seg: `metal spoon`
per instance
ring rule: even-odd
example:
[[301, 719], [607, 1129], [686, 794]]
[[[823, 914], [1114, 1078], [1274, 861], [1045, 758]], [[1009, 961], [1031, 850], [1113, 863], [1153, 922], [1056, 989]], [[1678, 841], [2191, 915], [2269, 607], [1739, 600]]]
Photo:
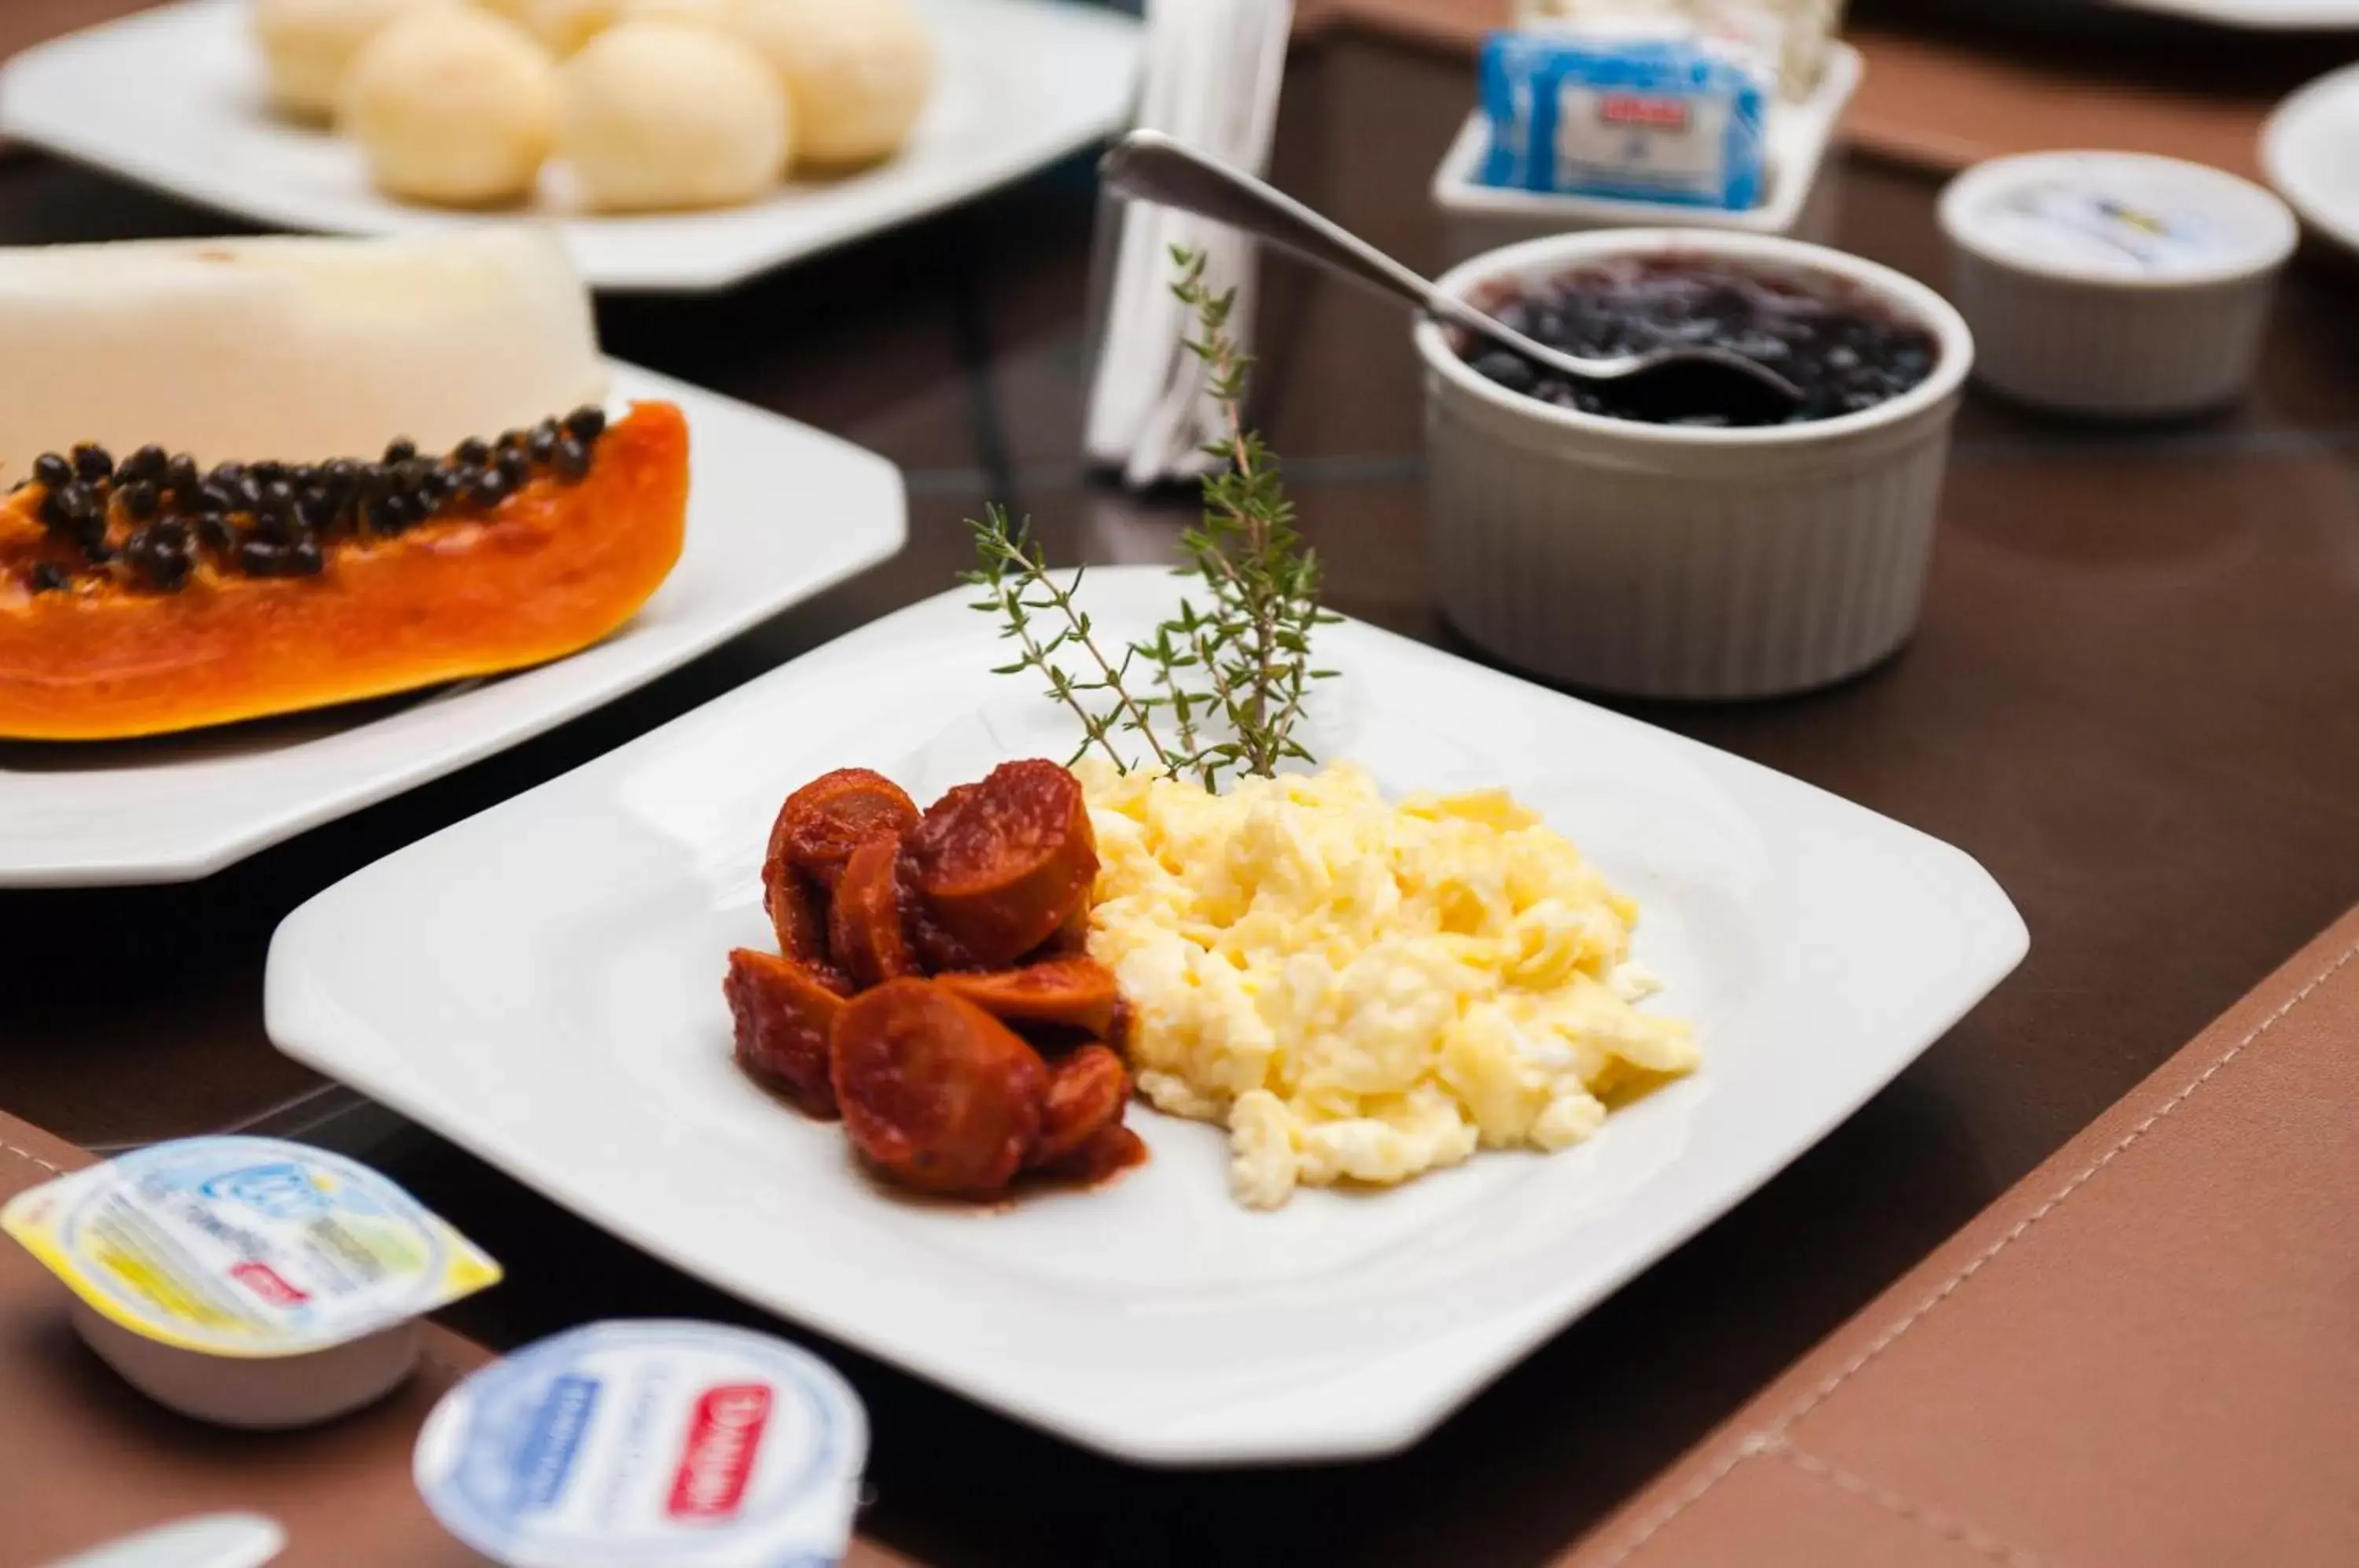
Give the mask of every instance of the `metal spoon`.
[[1409, 300], [1430, 315], [1508, 349], [1578, 383], [1621, 383], [1625, 395], [1669, 393], [1665, 377], [1677, 378], [1676, 403], [1700, 411], [1742, 398], [1750, 406], [1774, 398], [1768, 411], [1782, 413], [1801, 401], [1801, 389], [1774, 370], [1733, 350], [1709, 345], [1678, 345], [1614, 357], [1579, 357], [1544, 345], [1451, 296], [1367, 243], [1258, 179], [1203, 156], [1162, 133], [1141, 128], [1124, 136], [1103, 158], [1099, 171], [1107, 188], [1128, 199], [1146, 201], [1209, 217], [1281, 245], [1339, 274]]

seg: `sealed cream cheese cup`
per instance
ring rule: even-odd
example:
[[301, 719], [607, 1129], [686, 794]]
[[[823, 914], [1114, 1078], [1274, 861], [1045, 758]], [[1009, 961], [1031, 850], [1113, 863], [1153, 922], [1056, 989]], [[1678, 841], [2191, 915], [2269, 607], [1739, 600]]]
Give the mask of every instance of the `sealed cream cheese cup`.
[[1971, 325], [1977, 346], [1975, 376], [1991, 388], [2023, 401], [2070, 412], [2108, 416], [2168, 417], [2217, 408], [2239, 398], [2250, 383], [2277, 276], [2298, 244], [2298, 223], [2279, 199], [2256, 185], [2207, 166], [2148, 155], [2071, 150], [1987, 161], [1959, 177], [1944, 191], [1939, 213], [1951, 253], [1954, 302]]
[[826, 1568], [847, 1552], [867, 1443], [866, 1418], [853, 1390], [824, 1363], [799, 1348], [751, 1331], [677, 1320], [590, 1324], [536, 1344], [473, 1375], [447, 1393], [421, 1431], [413, 1458], [416, 1485], [440, 1522], [471, 1548], [511, 1568], [619, 1568], [660, 1563], [670, 1568]]
[[499, 1266], [397, 1186], [356, 1162], [309, 1147], [258, 1137], [197, 1138], [159, 1144], [20, 1192], [0, 1210], [0, 1225], [74, 1291], [74, 1323], [92, 1349], [135, 1386], [180, 1412], [229, 1425], [275, 1429], [319, 1422], [380, 1397], [408, 1375], [418, 1356], [419, 1315], [497, 1281]]

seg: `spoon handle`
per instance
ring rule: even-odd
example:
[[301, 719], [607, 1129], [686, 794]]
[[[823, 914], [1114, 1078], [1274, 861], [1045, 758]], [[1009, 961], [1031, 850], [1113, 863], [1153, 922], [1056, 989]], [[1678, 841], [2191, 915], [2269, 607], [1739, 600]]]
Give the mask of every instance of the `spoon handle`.
[[1104, 156], [1099, 168], [1103, 183], [1116, 193], [1205, 216], [1283, 246], [1319, 265], [1406, 299], [1436, 317], [1484, 332], [1487, 322], [1465, 321], [1466, 312], [1421, 277], [1332, 222], [1258, 179], [1204, 157], [1162, 133], [1141, 128], [1124, 136]]
[[1801, 390], [1774, 370], [1717, 344], [1689, 344], [1601, 358], [1577, 355], [1540, 343], [1453, 297], [1355, 235], [1258, 179], [1210, 158], [1159, 132], [1140, 128], [1118, 140], [1099, 164], [1103, 182], [1113, 192], [1205, 216], [1291, 250], [1314, 263], [1408, 301], [1435, 320], [1480, 336], [1575, 380], [1605, 381], [1677, 366], [1709, 365], [1770, 391], [1787, 407], [1801, 400]]

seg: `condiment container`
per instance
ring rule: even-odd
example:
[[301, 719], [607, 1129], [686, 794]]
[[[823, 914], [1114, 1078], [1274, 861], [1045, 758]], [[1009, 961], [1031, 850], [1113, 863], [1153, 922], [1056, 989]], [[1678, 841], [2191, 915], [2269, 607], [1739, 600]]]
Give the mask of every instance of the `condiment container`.
[[1757, 205], [1766, 158], [1766, 108], [1773, 96], [1757, 57], [1677, 28], [1640, 30], [1545, 27], [1493, 32], [1484, 42], [1480, 61], [1481, 95], [1491, 127], [1480, 178], [1489, 186], [1553, 194], [1587, 194], [1734, 211]]
[[1823, 67], [1806, 98], [1775, 103], [1767, 109], [1765, 180], [1757, 204], [1734, 210], [1582, 194], [1565, 194], [1501, 188], [1482, 183], [1480, 175], [1490, 140], [1489, 118], [1479, 109], [1471, 113], [1432, 176], [1430, 195], [1443, 220], [1446, 251], [1454, 261], [1530, 238], [1603, 228], [1635, 226], [1700, 227], [1821, 240], [1832, 234], [1840, 210], [1840, 180], [1823, 167], [1835, 126], [1862, 78], [1863, 58], [1848, 44], [1829, 45]]
[[498, 1280], [499, 1266], [394, 1183], [353, 1160], [304, 1146], [258, 1137], [194, 1138], [153, 1146], [19, 1192], [0, 1212], [0, 1225], [74, 1292], [73, 1323], [92, 1349], [136, 1387], [169, 1407], [199, 1419], [240, 1427], [285, 1428], [321, 1421], [379, 1398], [405, 1377], [417, 1361], [419, 1315]]
[[1471, 259], [1438, 280], [1445, 292], [1476, 299], [1504, 285], [1535, 292], [1583, 266], [1617, 258], [1694, 258], [1801, 283], [1921, 324], [1935, 339], [1936, 359], [1923, 382], [1871, 408], [1814, 422], [1734, 429], [1650, 424], [1590, 414], [1528, 397], [1490, 381], [1460, 358], [1443, 327], [1424, 320], [1414, 330], [1424, 369], [1432, 575], [1443, 613], [1467, 637], [1509, 662], [1559, 682], [1630, 695], [1688, 698], [1761, 697], [1823, 685], [1866, 669], [1899, 648], [1918, 621], [1953, 414], [1974, 353], [1961, 317], [1933, 290], [1889, 268], [1838, 251], [1772, 236], [1661, 229], [1602, 231], [1529, 241]]
[[855, 1393], [828, 1365], [799, 1348], [753, 1331], [680, 1320], [597, 1323], [546, 1339], [476, 1372], [445, 1394], [419, 1433], [413, 1464], [421, 1497], [444, 1527], [474, 1550], [511, 1568], [825, 1568], [846, 1553], [867, 1446], [866, 1419]]
[[1958, 176], [1943, 192], [1939, 212], [1953, 267], [1953, 297], [1977, 336], [1979, 378], [1992, 389], [2026, 402], [2071, 413], [2119, 417], [2172, 417], [2218, 408], [2239, 399], [2251, 381], [2277, 274], [2298, 244], [2298, 223], [2281, 201], [2256, 184], [2203, 165], [2141, 154], [2066, 150], [1992, 160]]

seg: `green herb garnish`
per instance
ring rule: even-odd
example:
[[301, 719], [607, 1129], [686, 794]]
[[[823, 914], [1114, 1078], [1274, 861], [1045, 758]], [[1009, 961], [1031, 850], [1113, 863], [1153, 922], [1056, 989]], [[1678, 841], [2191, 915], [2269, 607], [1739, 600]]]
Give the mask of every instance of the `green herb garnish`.
[[[995, 506], [973, 522], [978, 565], [962, 579], [987, 592], [973, 606], [1000, 619], [1002, 637], [1016, 643], [1020, 656], [996, 673], [1038, 672], [1048, 681], [1047, 695], [1071, 709], [1083, 724], [1084, 738], [1073, 759], [1097, 748], [1124, 772], [1137, 765], [1116, 743], [1117, 735], [1137, 735], [1165, 777], [1194, 776], [1210, 790], [1225, 773], [1270, 777], [1286, 759], [1316, 760], [1294, 735], [1310, 686], [1334, 674], [1309, 664], [1312, 629], [1339, 618], [1320, 610], [1321, 567], [1315, 551], [1303, 545], [1273, 452], [1243, 422], [1242, 407], [1252, 361], [1226, 332], [1235, 289], [1215, 290], [1204, 281], [1204, 255], [1174, 247], [1175, 295], [1194, 310], [1200, 334], [1184, 343], [1205, 365], [1206, 389], [1220, 409], [1224, 432], [1203, 449], [1222, 465], [1202, 480], [1203, 517], [1180, 540], [1188, 561], [1177, 572], [1201, 584], [1201, 600], [1185, 597], [1150, 639], [1127, 644], [1114, 659], [1101, 649], [1088, 617], [1073, 602], [1082, 572], [1060, 587], [1029, 528]], [[1059, 656], [1086, 659], [1087, 670], [1077, 678]], [[1169, 737], [1157, 734], [1158, 714], [1170, 720]], [[1134, 690], [1134, 670], [1146, 679]]]

